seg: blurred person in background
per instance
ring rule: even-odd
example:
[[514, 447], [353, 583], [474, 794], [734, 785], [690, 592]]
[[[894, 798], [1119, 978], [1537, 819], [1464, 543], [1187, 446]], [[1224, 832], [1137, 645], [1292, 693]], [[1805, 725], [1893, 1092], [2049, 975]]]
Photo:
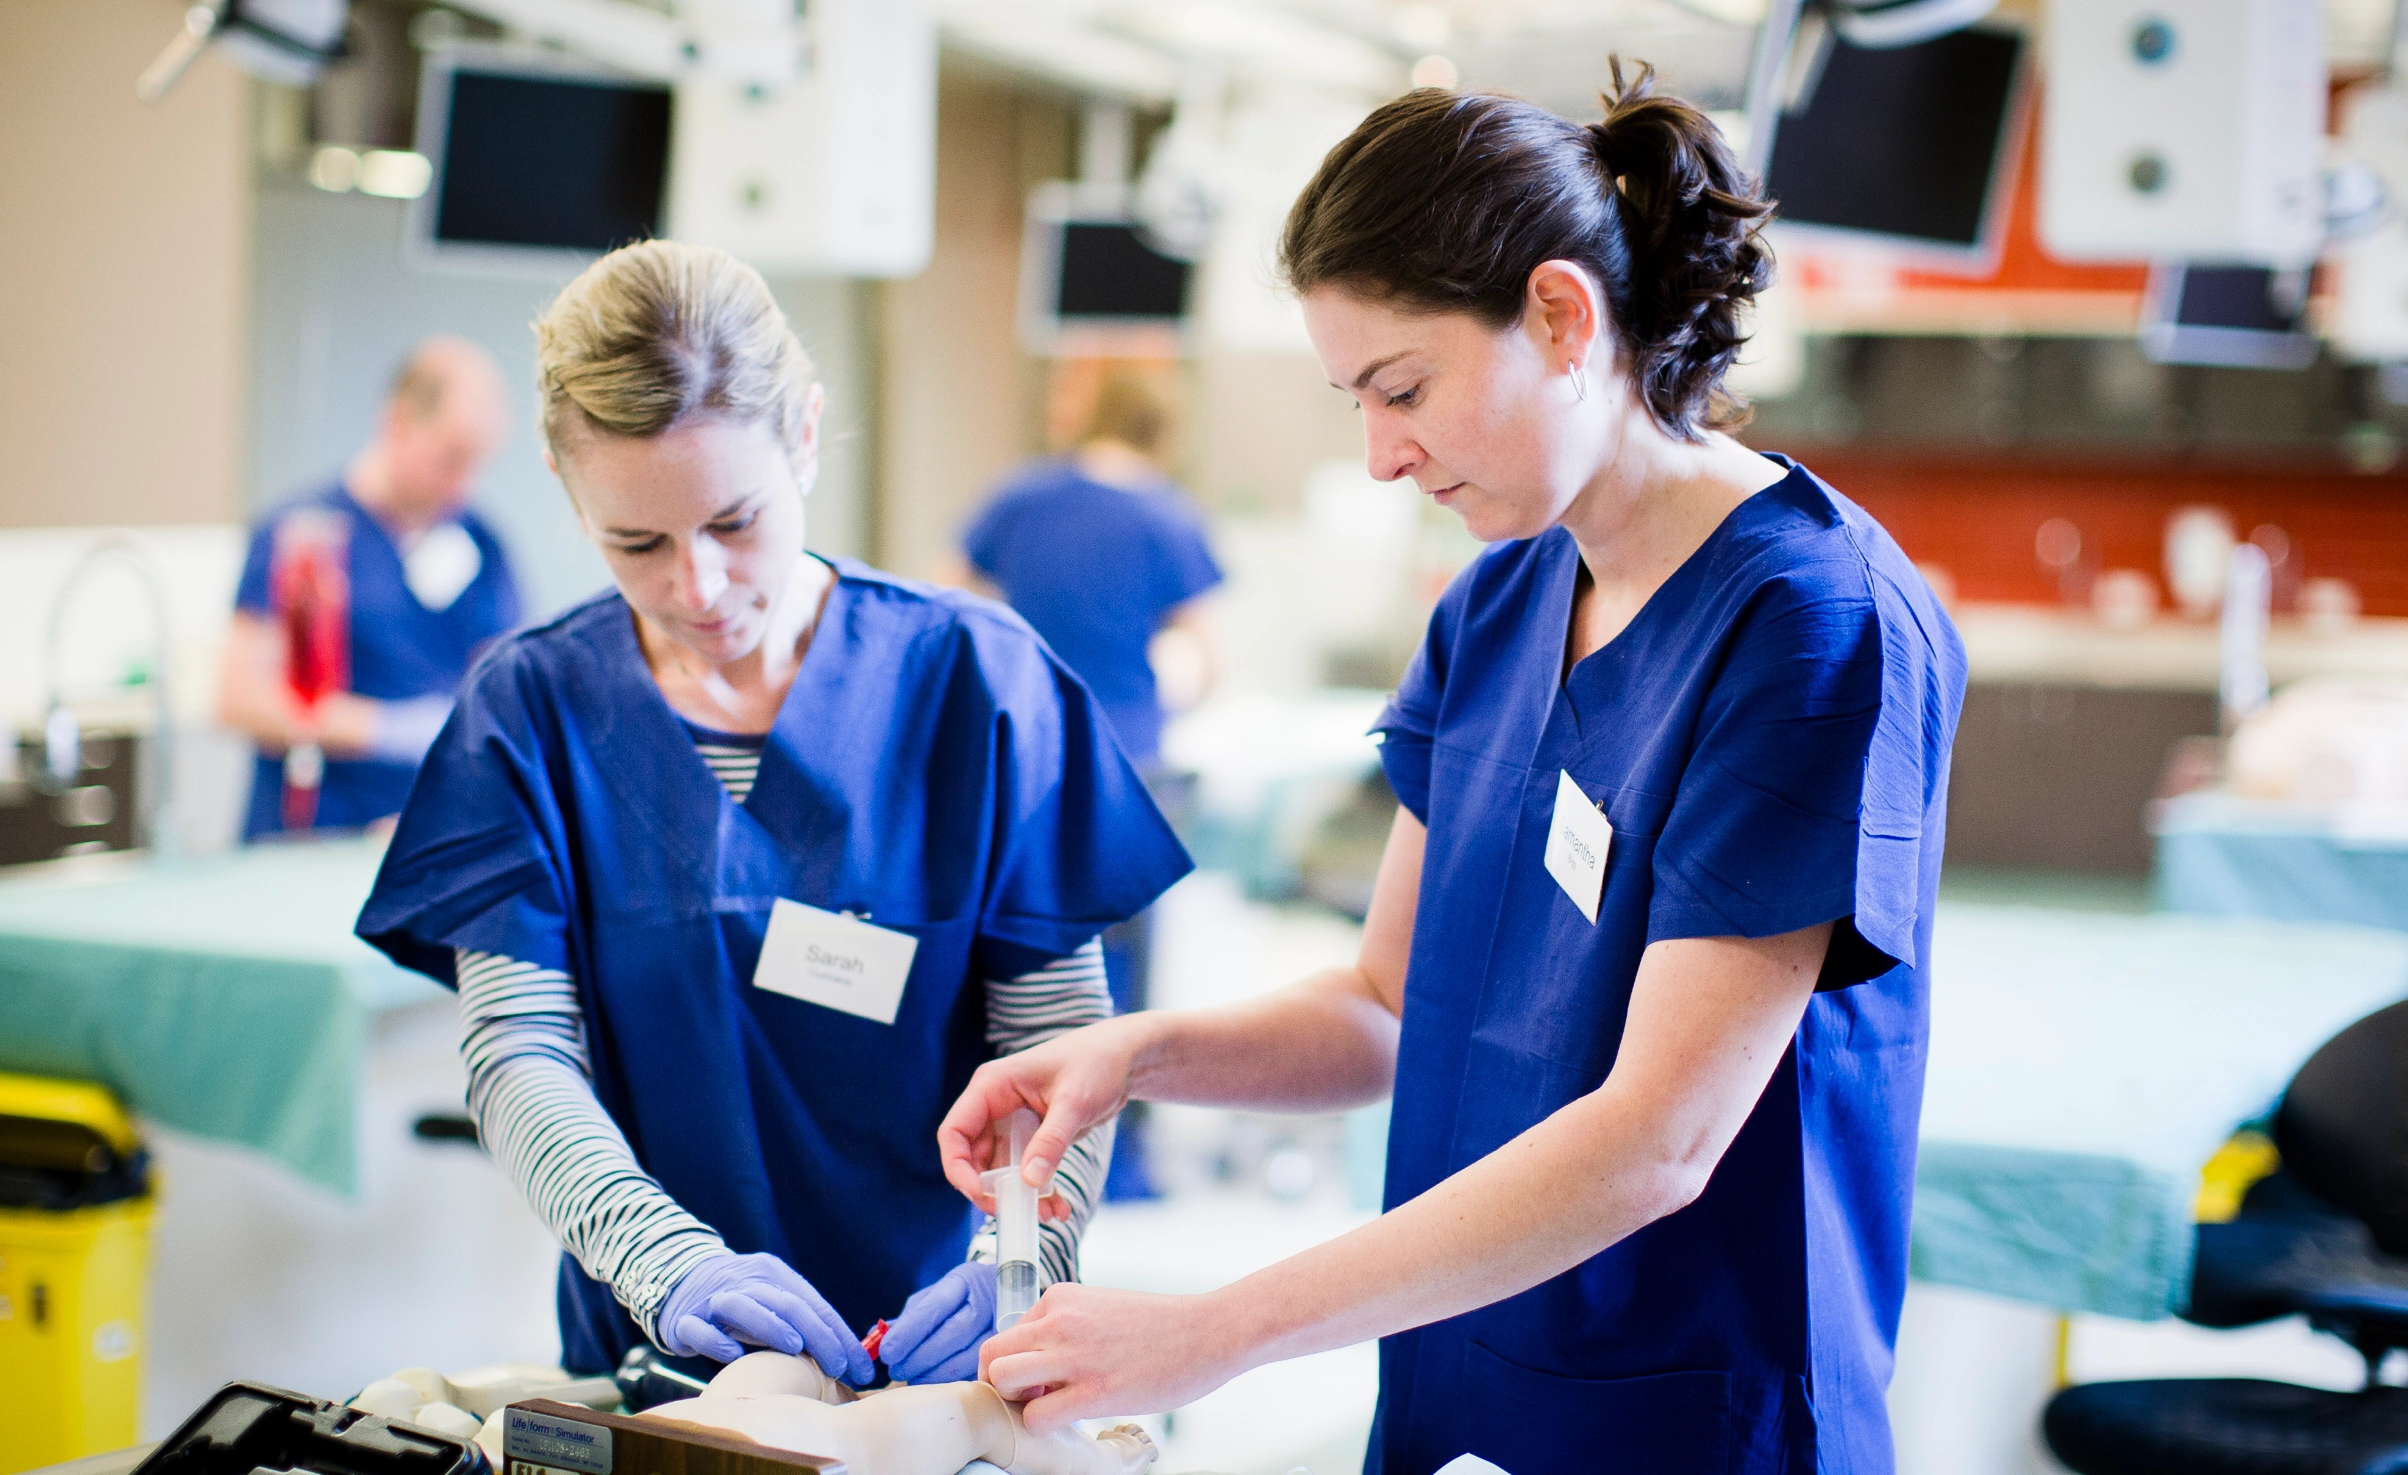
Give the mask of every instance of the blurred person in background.
[[[1077, 393], [1090, 382], [1074, 371], [1057, 379], [1052, 415], [1055, 442], [1070, 442], [1070, 453], [1024, 468], [999, 488], [968, 528], [948, 582], [1001, 599], [1026, 619], [1097, 697], [1122, 745], [1174, 819], [1180, 809], [1165, 783], [1160, 758], [1166, 692], [1180, 708], [1203, 698], [1216, 678], [1220, 654], [1209, 594], [1224, 580], [1195, 507], [1162, 468], [1174, 418], [1169, 402], [1142, 370], [1123, 364], [1104, 368], [1089, 400]], [[1106, 965], [1115, 1007], [1125, 1013], [1147, 1007], [1148, 920], [1143, 914], [1105, 934]], [[1105, 1196], [1117, 1200], [1154, 1197], [1140, 1106], [1122, 1117]]]
[[[464, 339], [438, 335], [419, 344], [400, 368], [372, 438], [335, 480], [276, 509], [254, 528], [241, 577], [220, 682], [219, 720], [249, 735], [259, 747], [244, 829], [246, 841], [285, 830], [296, 816], [288, 800], [288, 752], [309, 744], [324, 758], [304, 776], [319, 779], [303, 828], [357, 828], [396, 815], [476, 653], [520, 619], [521, 598], [503, 549], [487, 524], [465, 508], [481, 471], [507, 434], [510, 400], [492, 356]], [[313, 702], [297, 694], [290, 603], [278, 591], [278, 550], [303, 526], [334, 549], [340, 640], [347, 682]]]
[[1004, 600], [1030, 623], [1096, 695], [1124, 749], [1143, 771], [1157, 767], [1165, 712], [1155, 666], [1165, 635], [1186, 648], [1177, 662], [1194, 689], [1174, 694], [1185, 705], [1209, 690], [1219, 653], [1207, 595], [1223, 581], [1195, 507], [1162, 468], [1173, 416], [1165, 396], [1140, 370], [1122, 365], [1107, 368], [1082, 407], [1077, 375], [1066, 375], [1058, 387], [1054, 418], [1071, 426], [1069, 454], [1027, 466], [1002, 485], [970, 524], [949, 581]]

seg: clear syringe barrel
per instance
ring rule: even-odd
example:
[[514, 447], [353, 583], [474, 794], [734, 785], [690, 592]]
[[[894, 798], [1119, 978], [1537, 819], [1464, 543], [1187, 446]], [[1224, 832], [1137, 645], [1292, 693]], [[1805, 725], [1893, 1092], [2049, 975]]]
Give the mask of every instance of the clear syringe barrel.
[[1039, 1189], [1024, 1180], [1022, 1169], [1030, 1141], [1040, 1122], [1035, 1113], [1024, 1108], [1014, 1112], [1006, 1125], [1010, 1151], [1010, 1163], [983, 1176], [996, 1201], [998, 1281], [995, 1330], [1006, 1330], [1032, 1310], [1039, 1295], [1037, 1254]]

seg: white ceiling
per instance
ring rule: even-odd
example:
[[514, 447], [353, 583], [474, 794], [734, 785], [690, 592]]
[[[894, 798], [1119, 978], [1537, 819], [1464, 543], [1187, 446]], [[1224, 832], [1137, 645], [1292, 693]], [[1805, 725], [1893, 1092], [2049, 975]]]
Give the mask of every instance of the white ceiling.
[[[1573, 113], [1592, 109], [1611, 54], [1653, 62], [1671, 87], [1711, 107], [1734, 106], [1742, 89], [1747, 51], [1766, 0], [937, 0], [946, 41], [960, 50], [1076, 89], [1158, 106], [1176, 97], [1182, 75], [1207, 67], [1237, 85], [1297, 86], [1375, 100], [1405, 89], [1414, 60], [1433, 53], [1449, 58], [1464, 85], [1498, 87]], [[2334, 64], [2363, 68], [2381, 63], [2388, 49], [2395, 0], [2325, 0]], [[2034, 0], [2008, 0], [2006, 9], [2036, 11]]]
[[1205, 65], [1242, 84], [1297, 85], [1380, 98], [1405, 89], [1413, 62], [1431, 53], [1449, 57], [1465, 85], [1503, 86], [1545, 100], [1581, 77], [1575, 96], [1592, 99], [1608, 53], [1645, 54], [1685, 83], [1713, 90], [1735, 56], [1744, 61], [1750, 26], [1712, 18], [1704, 11], [1761, 0], [1693, 0], [1695, 9], [1664, 0], [1253, 0], [938, 0], [947, 44], [998, 63], [1071, 86], [1148, 103], [1167, 103], [1175, 94], [1183, 71]]

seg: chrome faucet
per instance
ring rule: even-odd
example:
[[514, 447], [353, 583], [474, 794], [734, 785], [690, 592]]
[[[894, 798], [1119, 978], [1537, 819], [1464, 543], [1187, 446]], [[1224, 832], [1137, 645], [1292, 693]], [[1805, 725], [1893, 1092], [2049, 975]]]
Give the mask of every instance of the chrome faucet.
[[148, 684], [155, 712], [152, 740], [136, 780], [139, 806], [135, 843], [155, 850], [172, 839], [170, 790], [173, 778], [173, 717], [169, 678], [172, 655], [169, 605], [164, 581], [148, 552], [137, 541], [112, 535], [95, 543], [67, 572], [53, 596], [46, 621], [45, 676], [47, 707], [43, 728], [43, 755], [35, 787], [56, 795], [72, 787], [82, 767], [81, 724], [65, 700], [60, 658], [66, 612], [75, 593], [92, 572], [115, 561], [134, 572], [152, 609], [153, 652]]

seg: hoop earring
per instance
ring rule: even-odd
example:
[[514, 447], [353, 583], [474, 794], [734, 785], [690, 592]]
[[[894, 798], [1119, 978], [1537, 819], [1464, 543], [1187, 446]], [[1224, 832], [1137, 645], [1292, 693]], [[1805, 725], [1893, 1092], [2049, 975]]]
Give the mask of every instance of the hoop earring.
[[1580, 363], [1575, 362], [1567, 367], [1578, 400], [1586, 401], [1586, 388], [1584, 368]]

